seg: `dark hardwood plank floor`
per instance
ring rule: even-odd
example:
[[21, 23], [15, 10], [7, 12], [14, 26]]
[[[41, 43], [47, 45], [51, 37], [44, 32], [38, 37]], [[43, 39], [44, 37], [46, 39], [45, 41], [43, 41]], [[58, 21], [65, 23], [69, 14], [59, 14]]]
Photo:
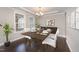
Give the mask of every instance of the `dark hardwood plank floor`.
[[30, 45], [29, 43], [30, 41], [27, 41], [29, 40], [24, 38], [13, 42], [12, 42], [9, 47], [1, 46], [0, 48], [0, 52], [70, 52], [70, 51], [66, 42], [66, 38], [60, 37], [58, 37], [57, 40], [56, 44], [56, 48], [54, 48], [48, 45], [41, 45], [40, 42], [31, 41], [31, 43]]
[[58, 52], [70, 52], [70, 50], [67, 44], [66, 39], [67, 38], [59, 37], [58, 38], [56, 43], [56, 47], [55, 51]]

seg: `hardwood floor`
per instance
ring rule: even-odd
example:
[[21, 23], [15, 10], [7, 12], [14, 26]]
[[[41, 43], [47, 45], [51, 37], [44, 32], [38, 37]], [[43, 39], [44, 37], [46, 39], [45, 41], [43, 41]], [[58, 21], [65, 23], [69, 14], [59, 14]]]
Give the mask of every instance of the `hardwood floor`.
[[66, 39], [67, 38], [59, 37], [58, 38], [56, 46], [56, 50], [54, 51], [59, 52], [70, 52], [70, 50], [67, 44]]
[[[11, 43], [9, 47], [1, 46], [0, 48], [0, 52], [70, 52], [70, 51], [66, 42], [66, 38], [60, 37], [58, 37], [57, 40], [56, 44], [56, 48], [54, 48], [48, 45], [41, 45], [40, 42], [34, 41], [27, 41], [29, 40], [24, 38]], [[31, 44], [28, 43], [31, 42]]]

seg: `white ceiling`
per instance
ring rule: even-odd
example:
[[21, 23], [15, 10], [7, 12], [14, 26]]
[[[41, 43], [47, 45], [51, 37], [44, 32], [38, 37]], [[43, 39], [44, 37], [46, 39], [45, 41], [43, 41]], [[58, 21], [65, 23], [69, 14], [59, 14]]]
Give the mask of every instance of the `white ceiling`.
[[[71, 7], [40, 7], [43, 8], [44, 12], [44, 14], [55, 13], [60, 13], [65, 12], [66, 9]], [[33, 14], [35, 14], [35, 12], [38, 7], [21, 7], [21, 9], [22, 9], [29, 12]]]

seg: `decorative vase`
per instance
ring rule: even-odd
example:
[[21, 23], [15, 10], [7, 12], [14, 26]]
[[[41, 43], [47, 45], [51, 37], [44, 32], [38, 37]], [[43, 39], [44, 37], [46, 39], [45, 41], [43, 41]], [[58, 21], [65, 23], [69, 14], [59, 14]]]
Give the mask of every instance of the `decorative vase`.
[[10, 42], [8, 41], [9, 42], [5, 42], [4, 45], [5, 47], [9, 47], [10, 46]]

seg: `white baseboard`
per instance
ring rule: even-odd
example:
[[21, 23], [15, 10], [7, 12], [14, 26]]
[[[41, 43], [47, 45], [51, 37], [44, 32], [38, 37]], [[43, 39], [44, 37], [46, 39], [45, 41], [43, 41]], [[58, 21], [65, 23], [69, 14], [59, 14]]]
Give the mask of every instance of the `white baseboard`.
[[69, 48], [72, 53], [72, 50], [68, 41], [70, 38], [68, 38], [68, 36], [66, 41]]
[[4, 43], [0, 43], [0, 46], [4, 45]]
[[64, 35], [58, 35], [58, 36], [66, 38], [66, 36]]
[[[24, 37], [21, 37], [13, 40], [10, 40], [10, 42], [13, 42], [22, 38]], [[5, 42], [1, 43], [0, 42], [0, 46], [3, 46]]]

